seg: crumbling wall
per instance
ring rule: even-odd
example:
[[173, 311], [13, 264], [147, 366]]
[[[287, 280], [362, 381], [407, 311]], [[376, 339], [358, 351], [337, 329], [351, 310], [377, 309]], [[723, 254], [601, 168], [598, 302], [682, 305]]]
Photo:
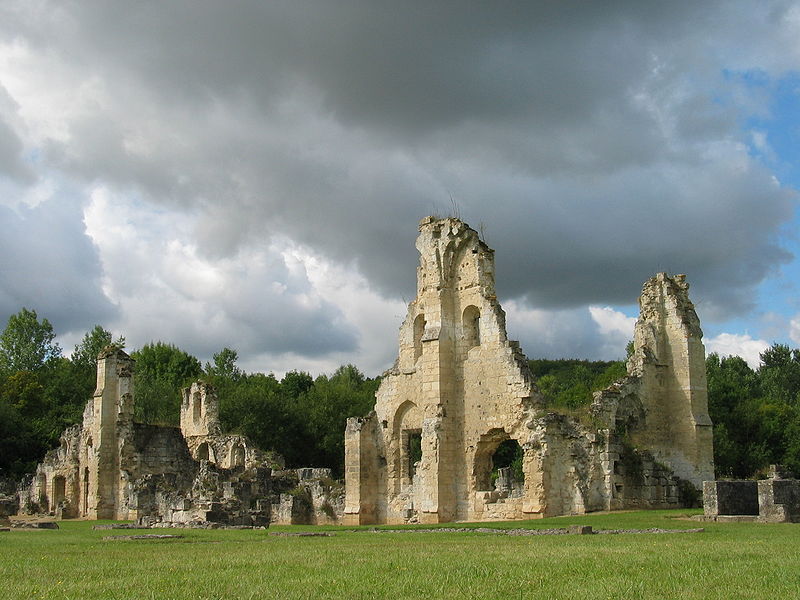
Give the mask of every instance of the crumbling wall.
[[640, 316], [636, 324], [634, 336], [634, 352], [629, 361], [628, 372], [639, 378], [638, 396], [644, 408], [644, 417], [637, 426], [630, 431], [634, 444], [648, 449], [656, 459], [669, 465], [676, 475], [699, 488], [705, 480], [714, 479], [712, 425], [708, 412], [705, 354], [699, 320], [688, 295], [688, 285], [683, 274], [672, 277], [661, 273], [646, 282], [640, 300]]
[[[710, 422], [708, 417], [702, 336], [683, 276], [658, 275], [644, 284], [629, 375], [595, 397], [592, 409], [581, 419], [546, 410], [518, 344], [506, 338], [505, 315], [496, 299], [494, 284], [494, 254], [475, 232], [456, 218], [421, 220], [416, 296], [400, 329], [398, 362], [385, 374], [378, 390], [373, 414], [348, 420], [345, 436], [346, 522], [354, 524], [526, 518], [618, 508], [676, 506], [680, 501], [681, 478], [698, 487], [709, 472], [713, 473]], [[497, 488], [490, 478], [496, 448], [510, 439], [521, 446], [524, 480], [519, 493]]]
[[300, 524], [322, 525], [341, 524], [344, 511], [344, 486], [339, 482], [332, 479], [330, 468], [300, 468], [276, 472], [273, 481], [274, 500], [271, 509], [271, 522], [279, 525]]
[[189, 387], [182, 389], [182, 399], [180, 413], [180, 428], [185, 437], [200, 436], [213, 436], [222, 434], [219, 417], [219, 404], [216, 391], [210, 383], [197, 381], [192, 383]]
[[62, 434], [60, 447], [47, 455], [32, 479], [20, 492], [23, 511], [45, 513], [60, 517], [140, 519], [149, 523], [186, 523], [206, 520], [233, 525], [268, 524], [272, 499], [270, 476], [272, 466], [283, 467], [282, 457], [256, 449], [245, 436], [220, 434], [216, 393], [210, 385], [198, 382], [185, 390], [180, 420], [185, 429], [133, 423], [133, 360], [121, 349], [111, 346], [98, 356], [97, 388], [87, 403], [82, 425], [70, 428]]

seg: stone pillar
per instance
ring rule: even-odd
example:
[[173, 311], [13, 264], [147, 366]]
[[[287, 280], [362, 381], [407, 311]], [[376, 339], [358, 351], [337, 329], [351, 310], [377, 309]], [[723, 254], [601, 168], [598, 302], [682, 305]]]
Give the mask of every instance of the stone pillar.
[[[93, 397], [92, 410], [88, 435], [93, 447], [88, 450], [93, 453], [88, 466], [95, 472], [90, 476], [87, 503], [87, 517], [94, 519], [109, 519], [120, 518], [117, 511], [119, 498], [123, 492], [120, 469], [120, 430], [131, 424], [133, 410], [133, 391], [132, 374], [134, 361], [121, 349], [110, 347], [98, 355], [97, 378], [97, 386]], [[128, 518], [126, 513], [121, 518]]]
[[372, 413], [366, 417], [360, 418], [353, 417], [347, 420], [345, 435], [345, 478], [346, 492], [343, 525], [359, 525], [377, 523], [377, 501], [379, 477], [379, 468], [376, 444], [378, 435], [376, 415]]
[[634, 443], [651, 451], [657, 460], [669, 466], [678, 477], [689, 481], [700, 489], [705, 481], [714, 480], [712, 424], [708, 414], [705, 354], [699, 320], [688, 295], [688, 286], [683, 275], [669, 276], [665, 273], [660, 273], [645, 283], [640, 300], [640, 316], [636, 325], [634, 337], [635, 351], [629, 362], [629, 373], [642, 377], [642, 385], [639, 395], [646, 411], [645, 426], [635, 433]]

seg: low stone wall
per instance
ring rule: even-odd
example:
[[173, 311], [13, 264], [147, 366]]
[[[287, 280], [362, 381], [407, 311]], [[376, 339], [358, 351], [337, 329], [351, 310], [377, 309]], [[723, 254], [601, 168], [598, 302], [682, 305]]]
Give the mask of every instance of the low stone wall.
[[709, 517], [715, 517], [721, 515], [759, 515], [759, 498], [757, 482], [749, 480], [741, 480], [719, 481], [706, 481], [703, 485], [703, 492], [704, 514]]
[[701, 518], [705, 520], [755, 520], [766, 523], [800, 522], [800, 480], [789, 477], [789, 473], [779, 465], [771, 465], [771, 478], [758, 481], [745, 480], [733, 481], [704, 481], [704, 514]]
[[758, 482], [759, 521], [775, 523], [780, 522], [800, 522], [800, 481], [793, 479], [766, 479]]

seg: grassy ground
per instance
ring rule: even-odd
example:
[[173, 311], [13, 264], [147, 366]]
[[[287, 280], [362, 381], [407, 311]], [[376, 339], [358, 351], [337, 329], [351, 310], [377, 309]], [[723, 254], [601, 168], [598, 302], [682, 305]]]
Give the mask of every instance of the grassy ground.
[[652, 511], [570, 517], [497, 525], [507, 527], [545, 528], [581, 524], [592, 525], [595, 529], [660, 527], [672, 529], [705, 526], [705, 533], [542, 536], [520, 537], [475, 533], [379, 533], [341, 528], [275, 527], [268, 531], [328, 530], [336, 534], [332, 537], [276, 537], [259, 530], [159, 530], [139, 533], [178, 533], [186, 537], [175, 540], [102, 541], [103, 536], [138, 533], [124, 530], [92, 531], [93, 522], [63, 522], [59, 530], [12, 531], [0, 534], [0, 598], [112, 599], [323, 598], [544, 598], [548, 599], [645, 598], [707, 599], [800, 598], [800, 525], [720, 524], [677, 520], [678, 512]]

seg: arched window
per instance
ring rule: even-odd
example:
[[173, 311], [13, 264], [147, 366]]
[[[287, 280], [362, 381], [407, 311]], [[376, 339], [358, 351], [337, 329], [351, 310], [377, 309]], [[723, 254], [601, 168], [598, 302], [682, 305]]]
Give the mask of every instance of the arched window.
[[53, 503], [56, 507], [61, 501], [65, 500], [66, 496], [66, 480], [64, 476], [59, 475], [59, 476], [54, 477], [53, 484]]
[[470, 305], [464, 309], [462, 317], [462, 328], [464, 337], [464, 341], [467, 349], [480, 345], [480, 311], [475, 305]]
[[210, 455], [209, 446], [207, 442], [203, 442], [198, 448], [196, 455], [196, 459], [199, 461], [206, 460], [206, 461], [210, 460]]
[[244, 447], [240, 444], [236, 444], [232, 449], [231, 456], [231, 463], [230, 468], [243, 467], [245, 466], [245, 451]]
[[193, 421], [195, 425], [198, 425], [201, 419], [202, 405], [202, 400], [200, 392], [195, 392], [192, 399], [193, 407]]
[[414, 345], [414, 360], [416, 361], [422, 354], [422, 340], [426, 325], [424, 314], [419, 314], [415, 319], [413, 327]]
[[422, 413], [412, 401], [404, 401], [395, 413], [394, 424], [395, 439], [400, 439], [394, 455], [396, 484], [399, 492], [400, 486], [407, 486], [413, 484], [413, 478], [416, 470], [416, 466], [422, 459]]
[[523, 464], [524, 452], [518, 441], [509, 438], [508, 434], [502, 429], [494, 429], [483, 435], [477, 445], [473, 469], [475, 489], [481, 491], [490, 491], [494, 490], [503, 491], [513, 496], [522, 495], [524, 488], [524, 477]]
[[499, 444], [492, 457], [492, 472], [491, 476], [496, 490], [508, 493], [513, 496], [521, 495], [524, 489], [523, 450], [517, 440], [509, 439]]

